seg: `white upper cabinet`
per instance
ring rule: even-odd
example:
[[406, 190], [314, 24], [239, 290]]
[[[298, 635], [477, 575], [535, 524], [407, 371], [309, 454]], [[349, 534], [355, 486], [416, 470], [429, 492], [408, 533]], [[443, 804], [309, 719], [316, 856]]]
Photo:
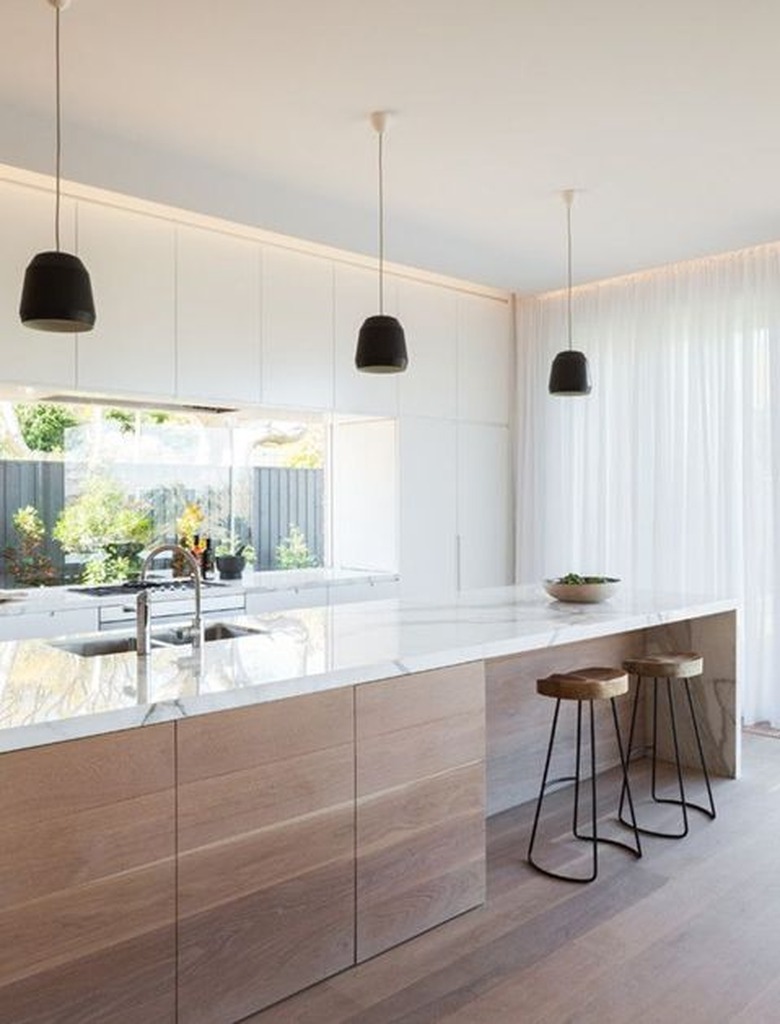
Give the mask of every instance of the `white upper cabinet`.
[[[0, 181], [0, 340], [2, 355], [0, 359], [0, 380], [23, 385], [43, 385], [58, 388], [73, 388], [75, 384], [76, 350], [76, 335], [71, 333], [48, 332], [22, 326], [19, 317], [19, 307], [25, 270], [30, 261], [37, 252], [54, 250], [54, 226], [55, 200], [52, 194]], [[66, 251], [75, 252], [75, 203], [64, 199], [61, 209], [61, 248]]]
[[[335, 388], [334, 406], [337, 411], [395, 417], [398, 413], [399, 374], [376, 374], [360, 372], [355, 368], [355, 354], [360, 327], [366, 318], [379, 313], [377, 272], [338, 263], [335, 267], [335, 370], [334, 374]], [[397, 316], [397, 291], [395, 281], [385, 278], [385, 313]]]
[[198, 228], [178, 227], [177, 232], [176, 286], [176, 391], [179, 398], [192, 401], [203, 400], [259, 403], [261, 395], [260, 285], [260, 246], [250, 241]]
[[457, 317], [456, 293], [449, 289], [399, 278], [398, 285], [399, 316], [405, 331], [409, 363], [407, 370], [400, 377], [400, 410], [403, 415], [418, 415], [452, 418], [456, 416], [456, 373]]
[[79, 335], [77, 346], [77, 386], [86, 390], [157, 396], [170, 399], [175, 393], [175, 229], [172, 223], [161, 219], [86, 202], [78, 207], [78, 249], [91, 275], [97, 315], [96, 326], [91, 332]]
[[489, 423], [509, 423], [511, 390], [514, 386], [511, 339], [512, 333], [511, 308], [507, 302], [461, 293], [458, 297], [458, 382], [457, 386], [458, 404], [457, 414], [460, 419]]
[[400, 558], [401, 596], [405, 598], [422, 598], [452, 595], [457, 587], [456, 486], [456, 422], [447, 420], [417, 417], [403, 417], [400, 421]]
[[514, 579], [512, 531], [513, 527], [511, 485], [512, 478], [509, 430], [505, 427], [474, 423], [459, 423], [457, 427], [457, 526], [459, 541], [459, 558], [458, 581], [461, 589], [507, 585]]
[[333, 399], [333, 266], [330, 261], [314, 256], [269, 247], [263, 250], [263, 283], [262, 306], [263, 343], [262, 400], [266, 405], [330, 410]]

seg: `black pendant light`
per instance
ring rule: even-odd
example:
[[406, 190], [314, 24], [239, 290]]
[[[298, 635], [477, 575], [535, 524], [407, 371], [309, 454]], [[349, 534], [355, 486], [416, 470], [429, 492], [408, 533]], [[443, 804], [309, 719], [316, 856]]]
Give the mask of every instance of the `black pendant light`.
[[20, 317], [23, 324], [32, 328], [56, 332], [88, 331], [94, 326], [96, 317], [89, 275], [83, 263], [77, 256], [60, 250], [61, 158], [60, 39], [60, 12], [69, 5], [70, 0], [46, 0], [55, 10], [56, 143], [55, 251], [43, 251], [34, 256], [26, 270], [20, 304]]
[[560, 352], [556, 355], [552, 365], [549, 381], [549, 393], [564, 396], [583, 396], [591, 393], [591, 385], [588, 362], [584, 354], [572, 348], [572, 252], [571, 229], [571, 210], [575, 191], [570, 189], [562, 193], [567, 212], [567, 323], [568, 349]]
[[397, 319], [384, 313], [384, 208], [383, 181], [383, 140], [387, 117], [383, 110], [371, 114], [370, 120], [378, 136], [379, 259], [379, 314], [366, 318], [360, 329], [355, 359], [355, 365], [359, 371], [373, 373], [393, 373], [402, 372], [407, 368], [408, 358], [403, 327]]

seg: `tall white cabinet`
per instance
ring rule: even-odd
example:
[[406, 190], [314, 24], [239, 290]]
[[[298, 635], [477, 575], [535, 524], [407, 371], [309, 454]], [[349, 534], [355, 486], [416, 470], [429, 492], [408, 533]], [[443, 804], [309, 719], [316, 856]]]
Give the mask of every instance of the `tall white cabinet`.
[[513, 524], [512, 453], [510, 426], [513, 371], [511, 336], [511, 312], [507, 303], [496, 299], [402, 282], [400, 304], [409, 350], [410, 366], [400, 383], [401, 590], [404, 596], [419, 597], [513, 582]]
[[458, 581], [460, 590], [508, 584], [513, 581], [512, 521], [506, 510], [512, 506], [511, 461], [509, 427], [490, 424], [462, 422], [457, 425], [457, 495]]
[[408, 416], [401, 418], [399, 470], [400, 474], [400, 591], [404, 598], [422, 598], [451, 595], [458, 588], [457, 481], [456, 423], [452, 420]]

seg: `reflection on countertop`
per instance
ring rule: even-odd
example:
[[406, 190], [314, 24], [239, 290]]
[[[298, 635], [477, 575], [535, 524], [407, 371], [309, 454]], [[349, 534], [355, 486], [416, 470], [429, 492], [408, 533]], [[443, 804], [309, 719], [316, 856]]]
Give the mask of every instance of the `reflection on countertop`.
[[471, 661], [491, 658], [735, 610], [734, 600], [698, 596], [634, 593], [628, 590], [601, 605], [565, 605], [549, 600], [537, 584], [467, 592], [442, 602], [413, 602], [394, 599], [292, 610], [274, 614], [230, 617], [230, 622], [260, 632], [205, 644], [201, 657], [193, 659], [190, 646], [155, 648], [141, 667], [134, 652], [86, 658], [41, 639], [0, 642], [0, 752], [297, 695]]

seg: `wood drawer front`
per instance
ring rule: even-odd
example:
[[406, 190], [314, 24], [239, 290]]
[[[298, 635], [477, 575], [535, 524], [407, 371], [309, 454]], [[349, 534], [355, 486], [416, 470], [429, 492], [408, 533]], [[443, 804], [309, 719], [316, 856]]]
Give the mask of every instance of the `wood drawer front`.
[[481, 662], [360, 686], [356, 690], [357, 793], [357, 958], [360, 962], [485, 901], [484, 671]]
[[0, 1020], [58, 1024], [174, 1022], [175, 1010], [174, 732], [172, 724], [161, 725], [4, 754], [0, 759], [0, 814], [4, 824], [0, 844]]
[[339, 690], [208, 715], [178, 722], [179, 783], [179, 1014], [189, 1024], [215, 1024], [237, 1020], [354, 963], [354, 758], [352, 689]]

